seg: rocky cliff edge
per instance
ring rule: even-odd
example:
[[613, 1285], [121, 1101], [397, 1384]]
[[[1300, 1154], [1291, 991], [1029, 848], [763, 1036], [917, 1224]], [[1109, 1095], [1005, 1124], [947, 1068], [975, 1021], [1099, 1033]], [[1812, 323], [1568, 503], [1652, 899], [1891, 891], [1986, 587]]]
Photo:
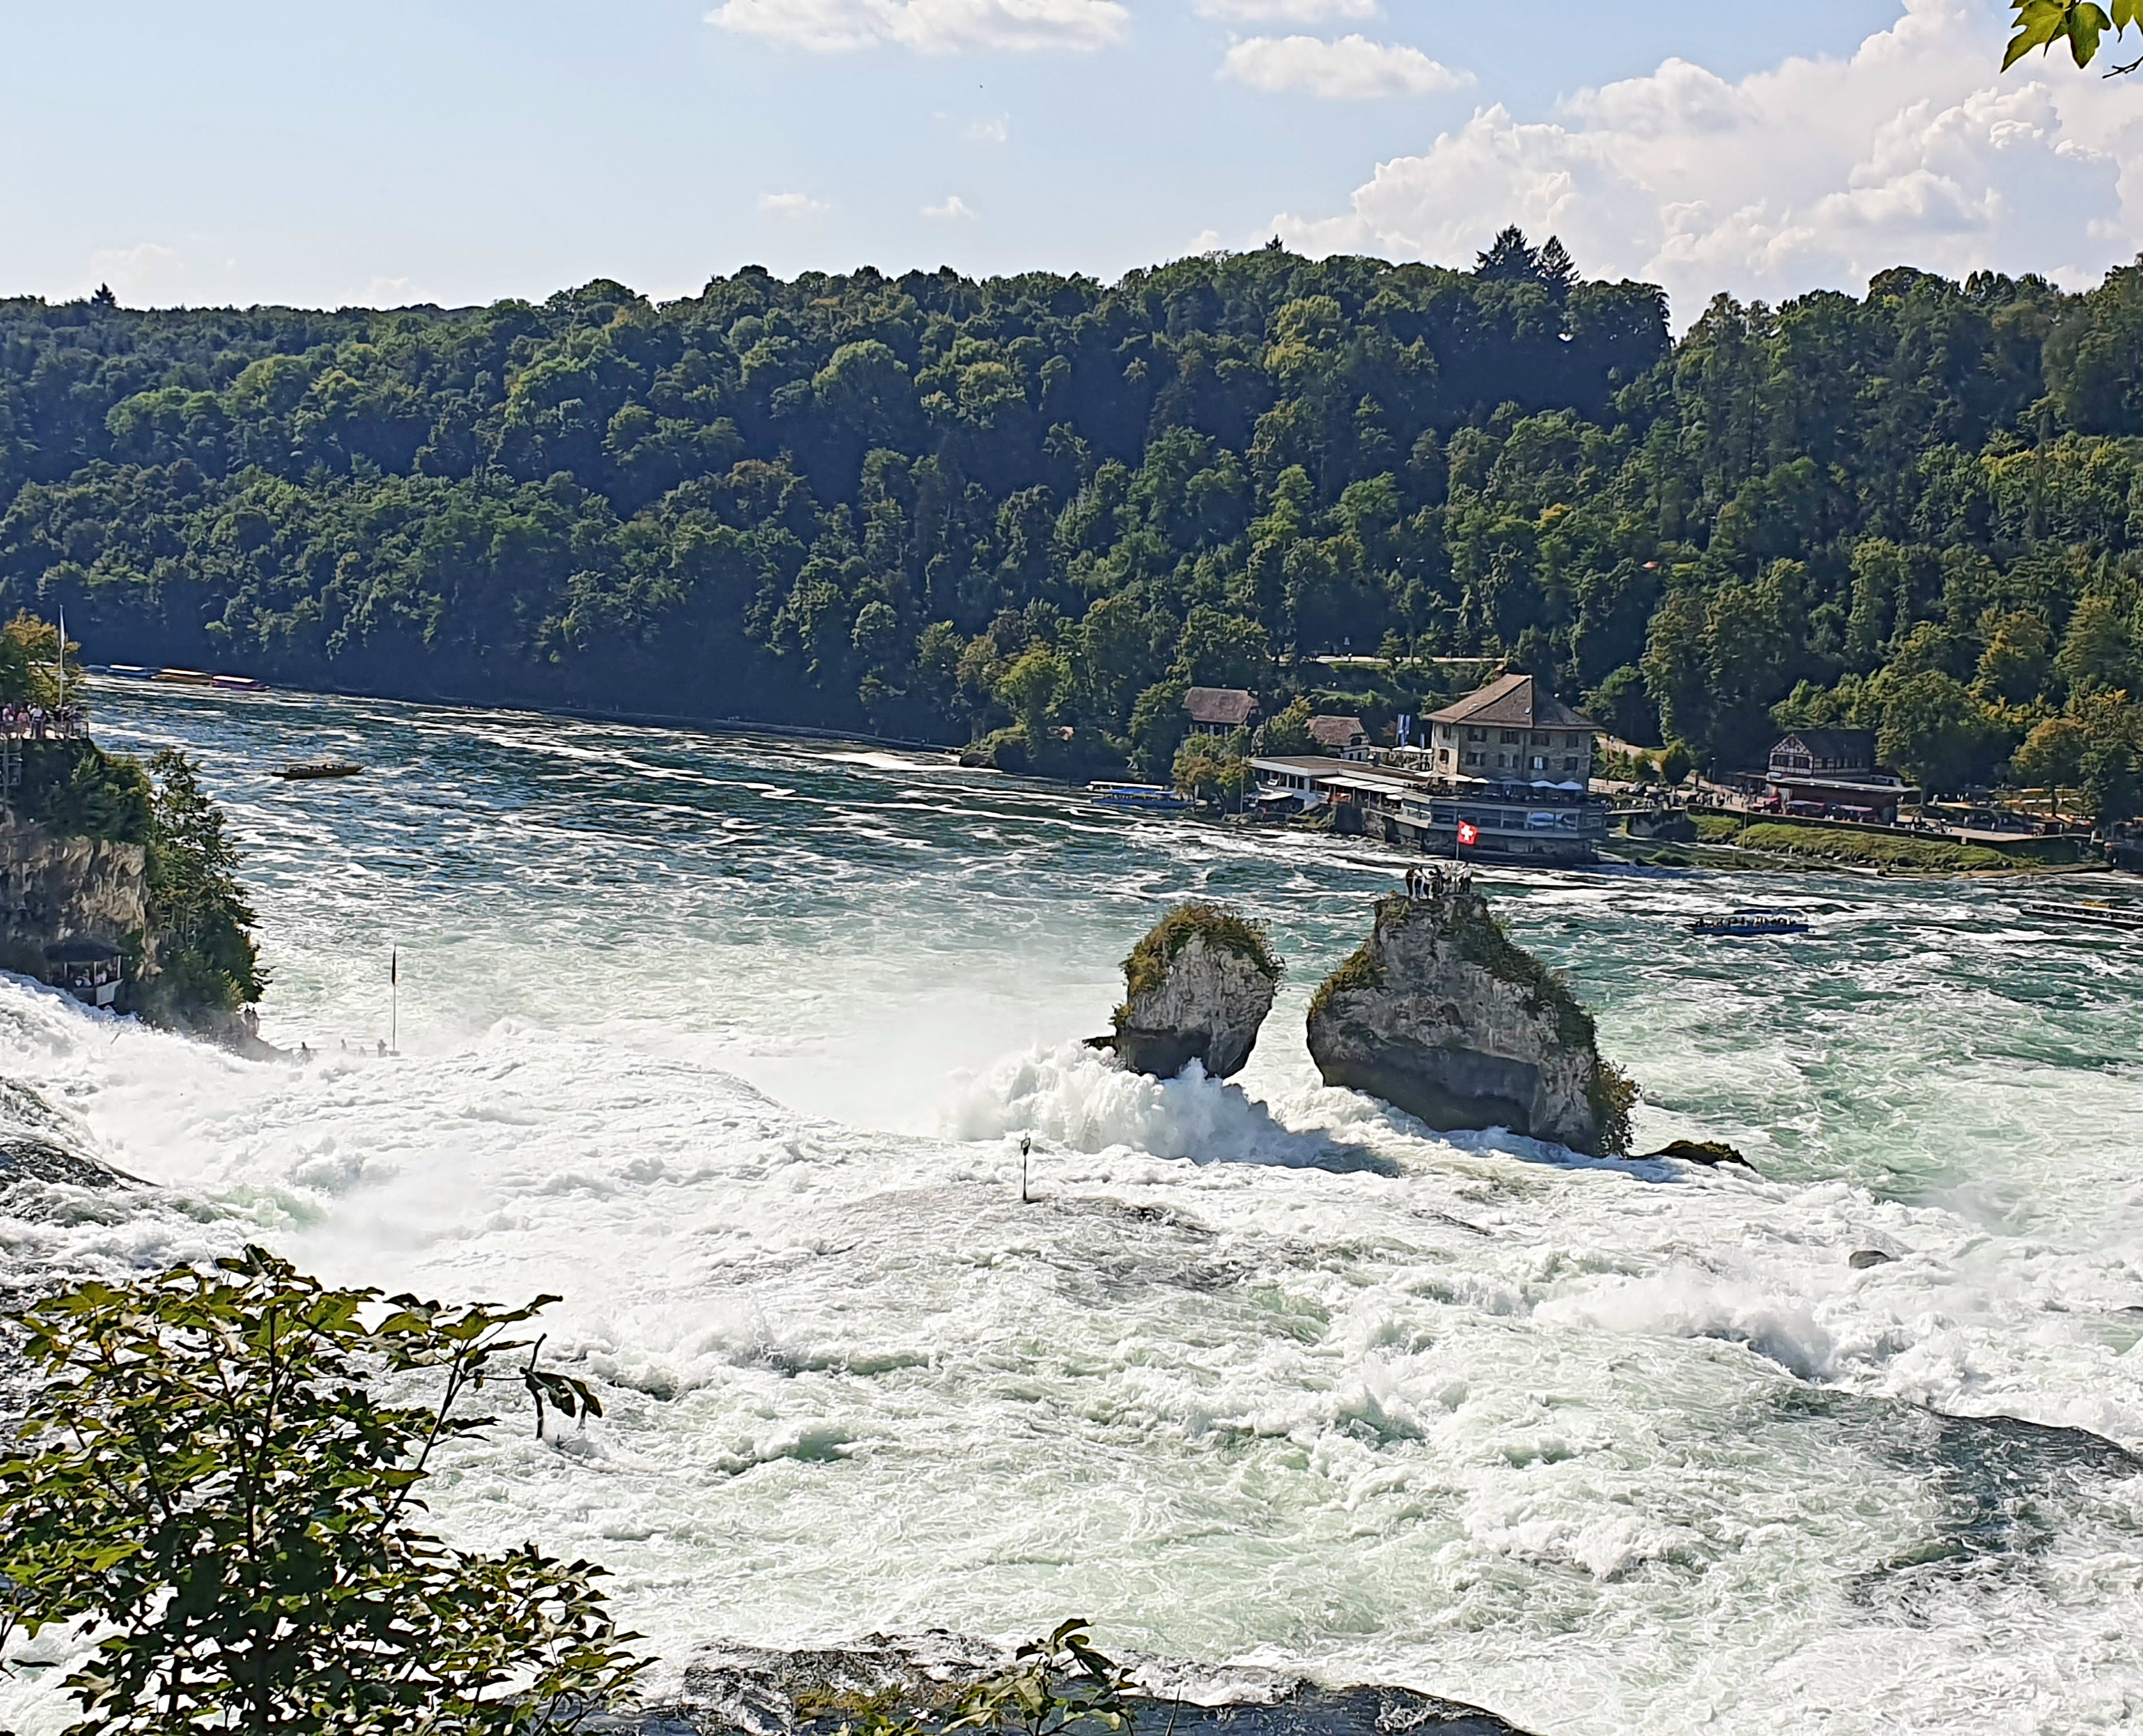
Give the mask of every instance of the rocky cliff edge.
[[0, 816], [0, 968], [42, 977], [47, 974], [46, 947], [82, 936], [121, 944], [131, 936], [138, 942], [149, 928], [144, 848], [142, 844], [53, 833], [39, 824]]

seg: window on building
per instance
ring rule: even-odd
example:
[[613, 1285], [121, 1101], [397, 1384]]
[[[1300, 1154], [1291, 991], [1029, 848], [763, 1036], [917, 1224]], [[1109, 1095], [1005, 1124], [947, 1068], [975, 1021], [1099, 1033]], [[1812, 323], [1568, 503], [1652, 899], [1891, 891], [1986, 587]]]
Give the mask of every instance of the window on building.
[[1547, 769], [1547, 763], [1546, 757], [1542, 755], [1533, 755], [1531, 759], [1531, 769], [1537, 771], [1543, 771]]
[[1532, 745], [1537, 747], [1546, 747], [1552, 744], [1552, 736], [1546, 732], [1534, 732], [1532, 737]]
[[1476, 726], [1469, 726], [1466, 732], [1466, 738], [1468, 741], [1479, 742], [1485, 742], [1487, 738], [1486, 728]]
[[1574, 755], [1566, 755], [1562, 762], [1562, 769], [1566, 772], [1576, 772], [1579, 768], [1579, 759]]
[[1522, 732], [1516, 730], [1506, 730], [1501, 732], [1500, 738], [1501, 743], [1505, 745], [1512, 745], [1518, 744], [1522, 739]]

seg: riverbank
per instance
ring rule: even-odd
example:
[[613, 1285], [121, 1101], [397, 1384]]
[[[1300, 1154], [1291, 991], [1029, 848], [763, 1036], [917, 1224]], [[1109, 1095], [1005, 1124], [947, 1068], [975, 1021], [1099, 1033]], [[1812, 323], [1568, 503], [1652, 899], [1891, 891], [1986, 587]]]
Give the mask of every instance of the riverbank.
[[1778, 859], [1785, 866], [1822, 866], [1871, 869], [1885, 874], [2046, 875], [2095, 871], [2103, 864], [2081, 858], [2075, 839], [2019, 837], [2013, 847], [1962, 843], [1944, 838], [1862, 828], [1760, 819], [1734, 813], [1704, 813], [1691, 815], [1697, 833], [1695, 843], [1665, 846], [1662, 852], [1686, 851], [1710, 862], [1730, 853], [1738, 866], [1750, 866], [1750, 858]]

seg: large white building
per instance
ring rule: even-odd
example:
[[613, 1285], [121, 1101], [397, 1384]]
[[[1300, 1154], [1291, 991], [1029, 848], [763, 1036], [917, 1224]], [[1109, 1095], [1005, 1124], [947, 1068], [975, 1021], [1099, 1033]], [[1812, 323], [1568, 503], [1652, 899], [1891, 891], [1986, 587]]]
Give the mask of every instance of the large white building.
[[1553, 698], [1529, 675], [1505, 675], [1452, 705], [1428, 715], [1430, 766], [1440, 776], [1519, 783], [1586, 783], [1591, 774], [1594, 739], [1601, 731], [1597, 725]]

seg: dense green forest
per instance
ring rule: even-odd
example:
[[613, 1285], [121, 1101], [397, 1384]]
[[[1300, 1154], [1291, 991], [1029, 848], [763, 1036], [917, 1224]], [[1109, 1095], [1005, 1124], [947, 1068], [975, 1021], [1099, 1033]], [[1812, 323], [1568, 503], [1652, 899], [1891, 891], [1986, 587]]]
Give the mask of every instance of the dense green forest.
[[[1719, 299], [1676, 344], [1656, 288], [1583, 280], [1557, 243], [1536, 249], [1511, 230], [1468, 271], [1264, 251], [1188, 259], [1106, 285], [1082, 277], [738, 274], [660, 306], [612, 282], [473, 309], [134, 311], [111, 302], [0, 301], [0, 607], [60, 608], [97, 660], [210, 664], [303, 685], [831, 725], [960, 742], [992, 735], [1003, 763], [1166, 769], [1178, 740], [1184, 684], [1248, 685], [1279, 700], [1341, 646], [1409, 658], [1484, 653], [1540, 674], [1632, 741], [1681, 741], [1706, 766], [1748, 764], [1783, 720], [1864, 722], [1899, 769], [1941, 790], [2015, 778], [2084, 785], [2101, 812], [2135, 809], [2143, 690], [2143, 265], [2077, 296], [2037, 279], [1887, 271], [1861, 297], [1820, 291], [1774, 308]], [[1387, 670], [1373, 700], [1434, 696], [1439, 665]]]

